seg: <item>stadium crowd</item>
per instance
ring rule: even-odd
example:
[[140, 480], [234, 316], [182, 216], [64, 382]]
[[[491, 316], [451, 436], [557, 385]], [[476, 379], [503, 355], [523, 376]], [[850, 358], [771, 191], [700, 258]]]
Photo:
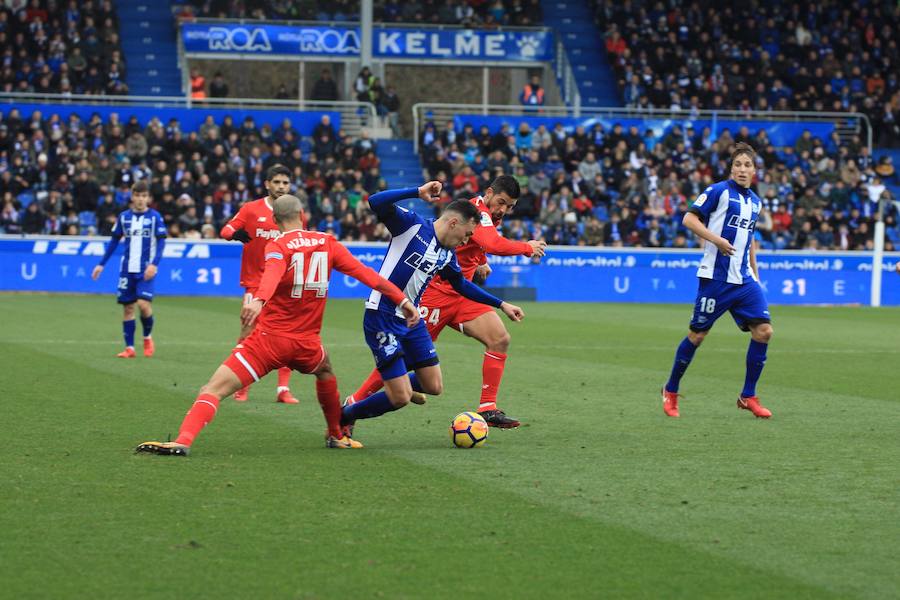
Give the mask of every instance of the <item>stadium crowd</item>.
[[[489, 28], [503, 26], [533, 26], [542, 24], [543, 18], [540, 0], [447, 0], [439, 2], [435, 0], [410, 0], [402, 3], [397, 0], [375, 0], [374, 5], [374, 21], [379, 22], [390, 22], [444, 24], [456, 24], [470, 27]], [[180, 4], [177, 10], [180, 18], [222, 18], [235, 19], [280, 20], [358, 21], [360, 11], [360, 0], [277, 0], [273, 1], [251, 0], [190, 0]]]
[[[898, 183], [896, 171], [889, 159], [875, 163], [858, 137], [843, 144], [836, 134], [823, 141], [805, 130], [792, 146], [774, 147], [764, 128], [754, 132], [746, 126], [734, 131], [725, 129], [715, 138], [709, 128], [699, 131], [675, 124], [664, 136], [617, 124], [608, 129], [597, 123], [590, 129], [580, 126], [569, 132], [559, 123], [549, 129], [543, 124], [534, 129], [522, 122], [515, 130], [506, 124], [498, 131], [466, 125], [459, 131], [452, 120], [440, 127], [428, 121], [419, 140], [426, 176], [444, 181], [449, 197], [469, 197], [482, 192], [497, 173], [514, 174], [524, 191], [503, 232], [512, 239], [541, 238], [552, 244], [663, 247], [690, 247], [698, 244], [682, 224], [682, 217], [692, 201], [711, 183], [728, 177], [728, 152], [735, 142], [747, 141], [758, 150], [756, 188], [766, 208], [755, 233], [763, 249], [864, 249], [872, 247], [876, 200], [893, 200], [884, 182]], [[900, 240], [896, 208], [889, 202], [886, 222], [890, 248]]]
[[367, 208], [368, 195], [386, 186], [380, 175], [375, 143], [365, 132], [355, 141], [333, 125], [326, 114], [305, 139], [286, 118], [278, 127], [259, 125], [249, 116], [239, 123], [227, 116], [219, 124], [210, 116], [194, 131], [183, 131], [178, 119], [164, 123], [157, 118], [142, 126], [134, 115], [123, 122], [114, 112], [105, 120], [95, 113], [86, 123], [75, 114], [64, 120], [57, 114], [46, 115], [36, 112], [25, 118], [13, 107], [0, 119], [0, 230], [6, 233], [88, 235], [109, 235], [117, 214], [128, 206], [131, 185], [139, 179], [150, 182], [152, 205], [163, 215], [172, 237], [214, 238], [243, 202], [265, 196], [265, 171], [278, 162], [292, 169], [295, 193], [303, 200], [312, 219], [311, 226], [344, 239], [386, 240], [389, 236]]
[[608, 57], [615, 72], [625, 105], [632, 107], [684, 110], [710, 109], [863, 112], [871, 119], [878, 147], [900, 147], [900, 51], [897, 33], [900, 29], [900, 4], [893, 2], [791, 0], [787, 2], [727, 3], [699, 0], [688, 3], [625, 1], [620, 3], [595, 2], [597, 26], [604, 32]]
[[70, 94], [97, 94], [124, 95], [129, 92], [125, 82], [126, 68], [120, 45], [118, 19], [112, 0], [72, 0], [56, 2], [45, 0], [0, 3], [0, 89], [4, 92]]

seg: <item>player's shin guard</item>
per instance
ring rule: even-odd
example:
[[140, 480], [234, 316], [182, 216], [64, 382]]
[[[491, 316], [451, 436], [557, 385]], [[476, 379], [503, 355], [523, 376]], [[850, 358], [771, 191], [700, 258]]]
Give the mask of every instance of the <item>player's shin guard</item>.
[[133, 348], [136, 328], [136, 321], [133, 319], [123, 321], [123, 335], [126, 348]]
[[507, 354], [496, 352], [485, 352], [483, 362], [483, 382], [480, 403], [477, 411], [497, 410], [496, 400], [500, 384], [503, 375]]
[[766, 359], [767, 348], [768, 344], [755, 341], [751, 339], [746, 356], [746, 373], [744, 387], [741, 396], [745, 398], [756, 396], [756, 385], [761, 375]]
[[146, 338], [150, 337], [153, 328], [154, 322], [154, 317], [151, 315], [147, 317], [141, 317], [142, 328], [143, 332], [143, 336]]
[[697, 348], [686, 336], [680, 344], [676, 352], [675, 358], [670, 377], [665, 386], [666, 391], [674, 393], [678, 392], [680, 381], [692, 360]]
[[338, 438], [342, 437], [340, 421], [341, 421], [341, 406], [336, 377], [325, 380], [316, 379], [316, 388], [317, 398], [323, 412], [327, 425], [328, 431], [328, 435]]
[[359, 400], [367, 398], [382, 389], [383, 385], [383, 381], [380, 373], [377, 369], [373, 369], [368, 378], [362, 383], [357, 391], [353, 395], [354, 399]]
[[179, 430], [179, 434], [176, 439], [176, 443], [190, 446], [193, 442], [197, 434], [215, 417], [219, 404], [220, 399], [216, 396], [212, 394], [202, 393], [197, 398], [185, 417]]
[[280, 391], [284, 388], [288, 388], [291, 374], [291, 369], [288, 367], [282, 367], [277, 370], [278, 390]]
[[381, 391], [351, 405], [344, 406], [343, 411], [343, 422], [352, 422], [357, 420], [377, 417], [388, 412], [397, 410], [399, 407], [393, 405], [387, 395], [385, 391]]

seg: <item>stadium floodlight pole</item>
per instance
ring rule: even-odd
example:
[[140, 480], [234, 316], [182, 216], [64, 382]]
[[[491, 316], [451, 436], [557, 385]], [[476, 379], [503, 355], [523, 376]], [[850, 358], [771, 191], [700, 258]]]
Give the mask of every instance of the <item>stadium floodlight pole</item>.
[[372, 58], [373, 20], [373, 0], [362, 0], [360, 5], [361, 9], [360, 20], [360, 55], [361, 67], [370, 66], [373, 73], [377, 71], [372, 64]]

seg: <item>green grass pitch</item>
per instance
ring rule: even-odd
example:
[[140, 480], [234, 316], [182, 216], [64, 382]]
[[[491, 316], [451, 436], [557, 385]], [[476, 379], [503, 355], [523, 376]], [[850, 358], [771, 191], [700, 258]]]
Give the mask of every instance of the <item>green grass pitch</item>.
[[[464, 598], [634, 597], [655, 598], [886, 598], [900, 595], [900, 311], [894, 309], [773, 307], [775, 333], [759, 392], [775, 416], [766, 422], [734, 407], [743, 379], [746, 339], [726, 316], [714, 329], [684, 378], [681, 420], [664, 417], [658, 394], [690, 316], [686, 305], [528, 304], [526, 322], [510, 325], [513, 337], [500, 405], [528, 425], [509, 432], [492, 430], [485, 448], [463, 451], [452, 447], [446, 430], [453, 414], [477, 407], [482, 347], [450, 330], [437, 343], [445, 378], [445, 395], [359, 425], [356, 436], [368, 446], [359, 452], [324, 449], [324, 424], [309, 377], [293, 376], [299, 407], [274, 404], [274, 373], [252, 388], [248, 404], [224, 400], [216, 420], [199, 436], [189, 459], [132, 454], [137, 443], [175, 433], [198, 388], [227, 355], [237, 335], [239, 299], [161, 297], [155, 302], [157, 357], [124, 361], [113, 356], [121, 347], [120, 312], [111, 297], [3, 295], [0, 337], [3, 454], [0, 469], [0, 598]], [[331, 301], [323, 330], [343, 395], [355, 388], [373, 364], [361, 332], [361, 301]]]

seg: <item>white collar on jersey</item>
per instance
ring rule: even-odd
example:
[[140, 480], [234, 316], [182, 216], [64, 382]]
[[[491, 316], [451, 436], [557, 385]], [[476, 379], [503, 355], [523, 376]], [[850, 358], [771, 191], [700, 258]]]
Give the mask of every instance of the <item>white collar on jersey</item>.
[[264, 196], [266, 197], [263, 197], [264, 202], [269, 210], [272, 211], [274, 210], [268, 199], [268, 196]]

